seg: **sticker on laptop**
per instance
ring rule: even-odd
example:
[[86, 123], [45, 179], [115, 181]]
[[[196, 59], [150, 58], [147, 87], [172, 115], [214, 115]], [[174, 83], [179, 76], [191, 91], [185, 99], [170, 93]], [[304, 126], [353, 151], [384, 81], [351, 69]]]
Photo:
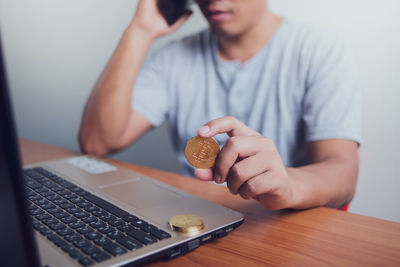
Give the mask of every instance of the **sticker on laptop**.
[[78, 156], [80, 157], [68, 158], [67, 162], [72, 165], [88, 172], [92, 174], [101, 174], [113, 171], [117, 170], [115, 169], [117, 168], [113, 166], [104, 162], [85, 156]]

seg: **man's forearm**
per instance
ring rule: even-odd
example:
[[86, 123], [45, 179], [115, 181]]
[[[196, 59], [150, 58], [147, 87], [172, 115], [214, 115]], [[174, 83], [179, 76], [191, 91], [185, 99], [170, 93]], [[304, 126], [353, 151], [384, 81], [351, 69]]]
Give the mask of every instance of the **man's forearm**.
[[335, 208], [343, 206], [350, 202], [354, 195], [357, 180], [358, 170], [358, 160], [351, 158], [331, 158], [320, 162], [296, 168], [287, 168], [288, 173], [296, 182], [296, 187], [294, 196], [296, 205], [291, 208], [302, 209], [319, 206], [335, 207]]
[[128, 124], [131, 108], [131, 100], [132, 90], [138, 74], [145, 57], [153, 41], [153, 37], [140, 29], [134, 25], [130, 25], [125, 31], [113, 55], [109, 61], [98, 81], [87, 103], [82, 122], [80, 132], [80, 141], [82, 146], [91, 147], [97, 147], [99, 151], [103, 150], [107, 151], [111, 146], [116, 146], [124, 133]]

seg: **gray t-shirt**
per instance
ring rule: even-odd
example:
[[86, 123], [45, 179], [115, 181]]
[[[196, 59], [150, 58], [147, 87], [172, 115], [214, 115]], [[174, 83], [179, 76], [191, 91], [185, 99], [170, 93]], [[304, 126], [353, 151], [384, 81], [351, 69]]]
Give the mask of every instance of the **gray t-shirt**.
[[[313, 28], [285, 19], [265, 47], [245, 63], [222, 60], [218, 55], [217, 38], [208, 29], [196, 34], [171, 43], [150, 55], [144, 64], [135, 84], [132, 105], [133, 109], [145, 116], [154, 126], [159, 126], [167, 117], [178, 158], [186, 167], [187, 174], [193, 175], [193, 169], [186, 161], [184, 155], [185, 144], [189, 139], [197, 134], [197, 129], [207, 122], [216, 118], [229, 115], [236, 117], [251, 128], [274, 141], [285, 165], [294, 167], [307, 164], [306, 143], [312, 141], [336, 138], [350, 139], [359, 142], [361, 138], [360, 107], [360, 96], [355, 66], [343, 44], [329, 34], [321, 32]], [[227, 139], [227, 135], [223, 134], [215, 137], [221, 147]]]

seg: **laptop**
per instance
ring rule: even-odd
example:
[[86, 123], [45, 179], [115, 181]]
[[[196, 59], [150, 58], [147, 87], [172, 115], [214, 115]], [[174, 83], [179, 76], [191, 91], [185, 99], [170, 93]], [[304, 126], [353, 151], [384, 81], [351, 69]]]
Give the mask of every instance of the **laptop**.
[[[1, 78], [0, 103], [0, 205], [1, 209], [0, 224], [1, 236], [0, 243], [1, 259], [0, 266], [107, 266], [138, 265], [161, 258], [171, 259], [192, 251], [212, 239], [223, 237], [242, 224], [244, 219], [242, 214], [227, 208], [197, 197], [133, 171], [85, 156], [74, 157], [21, 167], [21, 163], [17, 144], [17, 138], [6, 79], [5, 66], [0, 43], [0, 74]], [[174, 232], [169, 224], [169, 218], [180, 214], [192, 214], [202, 218], [204, 225], [203, 229], [192, 232]]]

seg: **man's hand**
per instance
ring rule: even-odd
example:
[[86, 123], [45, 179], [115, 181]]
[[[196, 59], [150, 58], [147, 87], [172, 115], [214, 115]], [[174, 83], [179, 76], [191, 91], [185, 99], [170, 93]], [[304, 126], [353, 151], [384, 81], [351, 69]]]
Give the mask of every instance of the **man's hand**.
[[157, 6], [157, 0], [140, 0], [137, 6], [135, 15], [132, 21], [131, 26], [135, 26], [151, 35], [154, 39], [170, 33], [178, 29], [190, 16], [192, 12], [188, 10], [185, 14], [172, 25], [170, 27], [160, 12]]
[[218, 134], [227, 133], [230, 137], [218, 155], [214, 168], [205, 170], [197, 169], [194, 174], [200, 179], [209, 181], [214, 179], [219, 183], [226, 181], [229, 189], [233, 194], [239, 194], [245, 199], [254, 198], [267, 208], [273, 210], [286, 208], [303, 209], [320, 206], [341, 207], [350, 202], [354, 195], [358, 172], [358, 145], [355, 141], [343, 139], [333, 139], [321, 140], [308, 143], [308, 151], [311, 164], [294, 168], [285, 168], [274, 144], [271, 140], [250, 129], [240, 121], [232, 117], [223, 117], [209, 122], [198, 130], [198, 135], [202, 137], [212, 137]]
[[230, 137], [225, 144], [218, 156], [213, 170], [210, 169], [206, 170], [197, 169], [195, 174], [199, 179], [206, 180], [211, 180], [214, 178], [217, 183], [227, 182], [227, 185], [231, 193], [238, 194], [245, 199], [253, 198], [259, 200], [266, 208], [273, 210], [281, 209], [295, 206], [296, 180], [290, 177], [272, 140], [261, 135], [233, 117], [223, 117], [209, 122], [198, 130], [199, 137], [212, 137], [218, 134], [227, 133]]

